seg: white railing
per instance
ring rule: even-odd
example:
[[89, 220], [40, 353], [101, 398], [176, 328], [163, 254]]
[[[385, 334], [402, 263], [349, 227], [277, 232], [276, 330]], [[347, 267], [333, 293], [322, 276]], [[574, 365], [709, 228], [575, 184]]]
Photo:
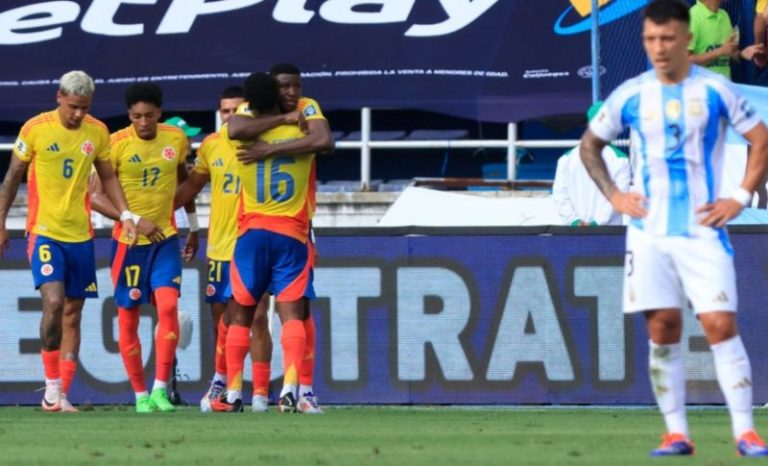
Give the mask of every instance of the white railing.
[[[376, 141], [370, 139], [371, 131], [371, 109], [366, 107], [361, 110], [361, 141], [338, 141], [335, 145], [336, 149], [360, 149], [361, 167], [360, 190], [365, 191], [369, 190], [371, 178], [371, 150], [376, 149], [438, 149], [461, 148], [507, 148], [507, 180], [512, 181], [516, 180], [517, 170], [516, 158], [517, 148], [572, 148], [579, 144], [580, 140], [518, 140], [517, 123], [507, 123], [507, 139], [457, 140], [421, 140], [417, 141], [399, 140]], [[616, 145], [629, 146], [628, 140], [615, 141]]]
[[[507, 180], [512, 181], [516, 180], [517, 170], [516, 160], [517, 148], [572, 148], [578, 144], [580, 140], [518, 140], [517, 123], [507, 123], [507, 139], [484, 139], [468, 140], [464, 139], [446, 140], [371, 140], [372, 109], [364, 106], [361, 110], [361, 140], [339, 141], [335, 143], [335, 149], [346, 150], [356, 149], [360, 151], [360, 191], [369, 191], [371, 182], [371, 163], [372, 151], [378, 149], [398, 150], [427, 149], [472, 148], [507, 148]], [[0, 151], [10, 151], [14, 145], [10, 143], [0, 143]], [[621, 140], [614, 143], [618, 145], [627, 146], [629, 141]], [[197, 142], [192, 144], [193, 149], [197, 149], [201, 143]]]

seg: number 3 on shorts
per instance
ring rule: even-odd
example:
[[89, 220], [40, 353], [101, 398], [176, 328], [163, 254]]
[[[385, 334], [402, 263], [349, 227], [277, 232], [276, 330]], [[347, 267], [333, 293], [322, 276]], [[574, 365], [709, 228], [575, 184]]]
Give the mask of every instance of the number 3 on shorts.
[[634, 258], [633, 251], [630, 250], [626, 252], [626, 265], [627, 269], [626, 276], [629, 277], [633, 275], [634, 269], [634, 265], [633, 260]]

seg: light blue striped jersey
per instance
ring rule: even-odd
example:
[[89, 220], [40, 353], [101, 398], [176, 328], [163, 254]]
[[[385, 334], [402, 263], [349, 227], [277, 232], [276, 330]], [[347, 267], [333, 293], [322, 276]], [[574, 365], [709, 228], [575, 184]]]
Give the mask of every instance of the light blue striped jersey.
[[639, 192], [648, 198], [648, 215], [643, 219], [632, 219], [632, 225], [656, 236], [722, 237], [725, 232], [698, 224], [702, 214], [694, 213], [697, 208], [716, 199], [719, 191], [723, 163], [725, 132], [728, 122], [742, 135], [757, 126], [762, 121], [752, 107], [725, 78], [693, 64], [688, 75], [681, 83], [670, 85], [662, 84], [657, 78], [654, 70], [650, 70], [624, 83], [611, 94], [598, 114], [590, 123], [590, 129], [598, 138], [608, 141], [615, 139], [625, 128], [630, 128], [632, 151], [633, 183], [632, 190]]

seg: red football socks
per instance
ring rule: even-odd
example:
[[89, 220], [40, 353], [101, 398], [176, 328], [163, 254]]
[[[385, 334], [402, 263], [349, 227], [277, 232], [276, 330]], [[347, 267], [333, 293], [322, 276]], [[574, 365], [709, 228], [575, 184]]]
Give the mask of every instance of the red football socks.
[[178, 291], [170, 287], [162, 287], [155, 290], [154, 295], [158, 316], [158, 328], [156, 338], [156, 370], [155, 379], [161, 381], [167, 382], [171, 375], [179, 334], [178, 307]]

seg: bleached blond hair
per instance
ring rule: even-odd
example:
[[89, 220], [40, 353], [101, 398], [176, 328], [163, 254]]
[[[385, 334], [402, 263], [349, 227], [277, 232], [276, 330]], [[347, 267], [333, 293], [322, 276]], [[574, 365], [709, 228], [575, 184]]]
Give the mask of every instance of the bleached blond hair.
[[59, 90], [62, 94], [69, 95], [73, 95], [87, 97], [91, 97], [95, 90], [95, 85], [92, 78], [88, 74], [83, 71], [76, 70], [65, 73], [60, 79]]

